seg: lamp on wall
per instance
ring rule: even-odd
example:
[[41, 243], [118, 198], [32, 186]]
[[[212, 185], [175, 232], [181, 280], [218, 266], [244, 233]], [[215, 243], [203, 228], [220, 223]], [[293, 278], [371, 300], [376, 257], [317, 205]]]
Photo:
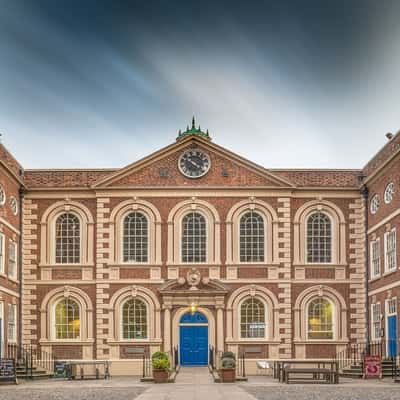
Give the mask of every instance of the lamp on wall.
[[190, 309], [190, 313], [193, 315], [197, 312], [198, 306], [195, 302], [192, 302], [189, 308]]

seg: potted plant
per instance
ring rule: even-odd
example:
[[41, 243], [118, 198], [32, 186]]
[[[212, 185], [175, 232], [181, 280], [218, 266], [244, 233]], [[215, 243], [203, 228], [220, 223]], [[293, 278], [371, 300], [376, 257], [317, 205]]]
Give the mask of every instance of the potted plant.
[[170, 362], [167, 354], [163, 352], [157, 352], [152, 355], [152, 362], [153, 374], [154, 382], [157, 383], [167, 383], [169, 378]]
[[224, 353], [223, 353], [220, 365], [220, 373], [221, 379], [223, 383], [234, 383], [236, 378], [236, 362], [234, 353], [230, 352], [226, 352]]

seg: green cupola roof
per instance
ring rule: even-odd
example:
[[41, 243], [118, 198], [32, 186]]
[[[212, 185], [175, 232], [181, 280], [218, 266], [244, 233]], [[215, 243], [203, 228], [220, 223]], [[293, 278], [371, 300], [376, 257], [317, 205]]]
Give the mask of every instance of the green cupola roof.
[[182, 132], [179, 130], [177, 139], [175, 140], [179, 140], [185, 137], [190, 136], [201, 136], [209, 140], [211, 140], [208, 130], [205, 132], [202, 131], [199, 124], [198, 128], [195, 127], [195, 119], [193, 115], [192, 121], [192, 125], [190, 129], [188, 124], [186, 131]]

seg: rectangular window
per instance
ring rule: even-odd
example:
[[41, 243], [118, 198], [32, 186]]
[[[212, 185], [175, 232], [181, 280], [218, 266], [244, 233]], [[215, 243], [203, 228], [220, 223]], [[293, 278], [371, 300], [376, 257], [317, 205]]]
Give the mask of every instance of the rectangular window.
[[17, 317], [17, 306], [14, 304], [9, 304], [8, 313], [8, 342], [15, 343], [17, 338], [17, 323], [16, 325]]
[[13, 279], [17, 279], [17, 245], [14, 241], [10, 241], [9, 245], [8, 266], [8, 276]]
[[390, 315], [396, 315], [397, 313], [397, 298], [387, 299], [387, 314]]
[[5, 273], [5, 238], [4, 234], [0, 233], [0, 273]]
[[372, 340], [379, 340], [381, 337], [381, 312], [380, 303], [376, 303], [371, 305], [371, 321], [372, 327], [371, 332], [372, 336]]
[[381, 272], [380, 269], [380, 239], [376, 239], [376, 240], [371, 242], [370, 246], [371, 260], [371, 277], [373, 278], [379, 276]]
[[396, 231], [397, 230], [393, 229], [390, 231], [385, 233], [385, 272], [395, 271], [397, 265], [396, 260]]

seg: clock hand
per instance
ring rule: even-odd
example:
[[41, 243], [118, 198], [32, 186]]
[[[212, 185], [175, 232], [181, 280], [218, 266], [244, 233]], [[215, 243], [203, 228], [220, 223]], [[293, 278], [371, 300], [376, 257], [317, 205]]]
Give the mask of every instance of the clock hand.
[[196, 167], [200, 167], [200, 165], [199, 165], [192, 160], [188, 158], [188, 161], [193, 165]]

